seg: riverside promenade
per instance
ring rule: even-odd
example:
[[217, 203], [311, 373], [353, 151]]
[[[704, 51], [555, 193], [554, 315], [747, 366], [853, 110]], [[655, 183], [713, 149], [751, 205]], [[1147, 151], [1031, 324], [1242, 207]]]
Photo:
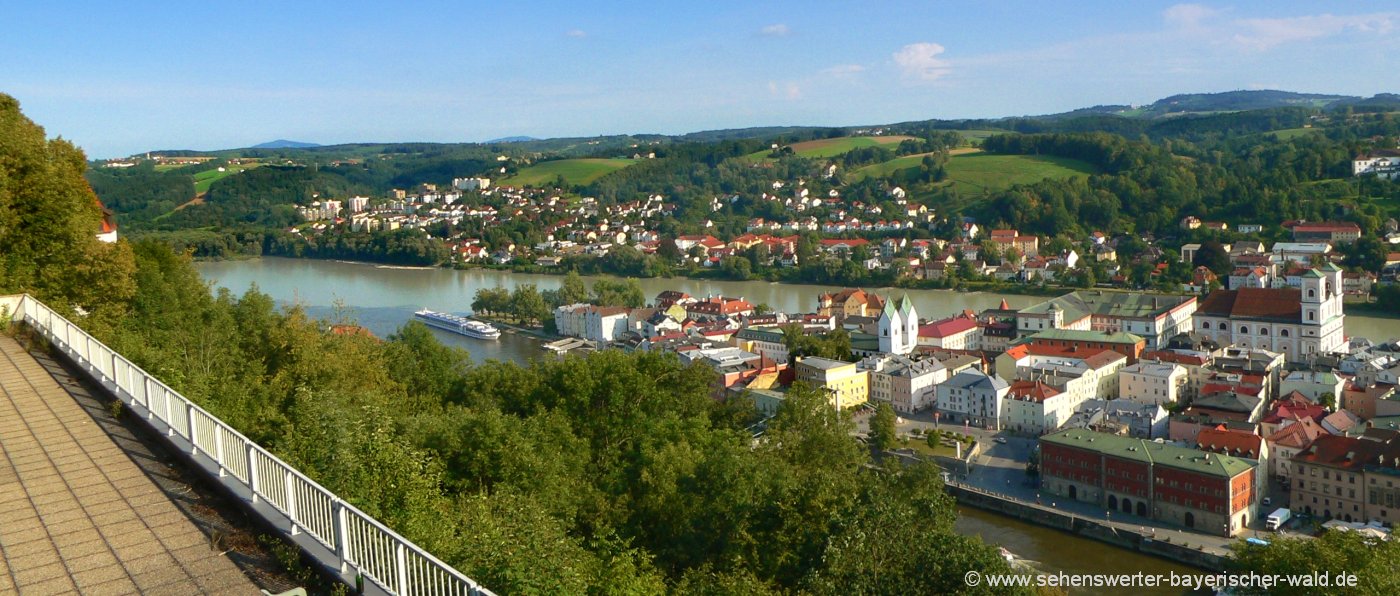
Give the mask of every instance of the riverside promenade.
[[0, 336], [0, 521], [0, 594], [259, 594], [258, 588], [225, 554], [211, 547], [211, 540], [114, 441], [62, 385], [12, 337]]

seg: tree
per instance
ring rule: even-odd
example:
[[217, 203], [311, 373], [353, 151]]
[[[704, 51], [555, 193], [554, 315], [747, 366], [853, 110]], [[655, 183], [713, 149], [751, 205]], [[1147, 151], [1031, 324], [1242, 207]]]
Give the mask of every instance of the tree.
[[1220, 242], [1214, 240], [1203, 242], [1200, 248], [1196, 251], [1191, 264], [1197, 266], [1205, 266], [1218, 276], [1228, 276], [1232, 270], [1230, 258], [1228, 253]]
[[[1357, 575], [1358, 583], [1355, 587], [1331, 587], [1324, 590], [1329, 593], [1346, 594], [1388, 594], [1400, 593], [1400, 573], [1395, 573], [1400, 561], [1400, 544], [1393, 540], [1375, 540], [1356, 532], [1330, 530], [1315, 538], [1275, 537], [1267, 546], [1253, 545], [1240, 541], [1232, 546], [1234, 556], [1228, 560], [1228, 570], [1234, 573], [1255, 573], [1260, 575], [1295, 576], [1322, 573], [1336, 574], [1341, 571]], [[1319, 587], [1282, 584], [1267, 590], [1257, 587], [1237, 590], [1243, 594], [1313, 594], [1319, 592]]]
[[587, 287], [581, 276], [575, 271], [572, 270], [567, 273], [559, 290], [559, 298], [561, 305], [583, 303], [588, 300], [588, 292]]
[[44, 130], [22, 115], [16, 99], [0, 93], [0, 248], [0, 291], [7, 293], [29, 292], [59, 309], [76, 307], [105, 321], [122, 317], [122, 305], [135, 294], [135, 258], [127, 242], [103, 243], [96, 239], [103, 226], [103, 213], [99, 202], [82, 175], [87, 166], [83, 152], [66, 140], [46, 140]]
[[534, 325], [550, 316], [550, 310], [533, 284], [519, 284], [510, 297], [510, 310], [514, 317], [527, 324]]
[[473, 312], [490, 315], [495, 314], [504, 314], [511, 311], [511, 291], [498, 286], [497, 288], [481, 288], [477, 291], [471, 304]]
[[878, 451], [886, 451], [897, 444], [896, 416], [890, 405], [885, 402], [880, 402], [876, 407], [875, 412], [870, 423], [870, 436], [873, 447]]

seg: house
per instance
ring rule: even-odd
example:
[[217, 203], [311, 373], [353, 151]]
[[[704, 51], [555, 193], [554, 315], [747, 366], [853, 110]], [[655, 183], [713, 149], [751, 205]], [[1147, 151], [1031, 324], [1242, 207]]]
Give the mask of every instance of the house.
[[1291, 483], [1294, 476], [1291, 460], [1299, 453], [1305, 450], [1319, 437], [1330, 434], [1317, 422], [1310, 417], [1303, 417], [1266, 435], [1265, 440], [1271, 453], [1269, 471], [1274, 478]]
[[782, 330], [772, 328], [745, 327], [736, 332], [730, 341], [737, 347], [746, 351], [758, 354], [779, 363], [788, 363], [789, 354]]
[[981, 332], [978, 320], [974, 317], [960, 315], [924, 324], [918, 328], [917, 345], [954, 350], [974, 350], [981, 349], [979, 339]]
[[1347, 521], [1374, 521], [1390, 526], [1400, 518], [1400, 487], [1396, 487], [1396, 478], [1400, 473], [1400, 432], [1383, 429], [1369, 429], [1359, 437], [1325, 435], [1317, 437], [1308, 447], [1292, 458], [1293, 472], [1289, 508], [1326, 519], [1339, 519]]
[[1054, 387], [1039, 381], [1018, 380], [1011, 383], [1005, 402], [1006, 419], [1003, 427], [1013, 432], [1037, 436], [1056, 430], [1073, 415], [1074, 409], [1071, 396]]
[[912, 360], [908, 357], [879, 354], [864, 358], [857, 364], [858, 368], [869, 373], [870, 399], [879, 402], [889, 403], [896, 412], [911, 414], [934, 406], [936, 401], [935, 386], [948, 378], [948, 370], [937, 359]]
[[1089, 399], [1079, 405], [1073, 415], [1061, 426], [1061, 430], [1079, 428], [1145, 439], [1167, 438], [1169, 416], [1167, 411], [1159, 405], [1119, 399], [1114, 400]]
[[1198, 308], [1195, 296], [1162, 295], [1126, 292], [1108, 292], [1097, 290], [1081, 290], [1016, 311], [1016, 317], [1019, 335], [1027, 336], [1049, 329], [1089, 330], [1112, 333], [1125, 332], [1144, 338], [1146, 350], [1154, 350], [1166, 344], [1170, 338], [1190, 330], [1192, 317]]
[[603, 345], [614, 340], [627, 330], [628, 313], [629, 309], [625, 307], [605, 307], [591, 306], [584, 311], [584, 332], [581, 338]]
[[1145, 403], [1160, 404], [1171, 404], [1178, 403], [1188, 382], [1188, 373], [1185, 367], [1169, 362], [1140, 361], [1119, 371], [1119, 398]]
[[1042, 486], [1044, 491], [1062, 498], [1093, 503], [1105, 510], [1132, 514], [1225, 536], [1233, 536], [1247, 529], [1247, 525], [1257, 518], [1257, 460], [1079, 429], [1070, 429], [1040, 437]]
[[1358, 176], [1368, 174], [1374, 174], [1379, 177], [1393, 179], [1400, 175], [1400, 151], [1388, 149], [1378, 149], [1356, 156], [1353, 160], [1353, 175]]
[[709, 317], [725, 318], [751, 315], [754, 311], [754, 305], [741, 298], [732, 298], [720, 296], [713, 296], [704, 300], [692, 302], [684, 305], [685, 310], [692, 318]]
[[825, 316], [834, 316], [838, 324], [842, 323], [846, 317], [855, 316], [870, 316], [883, 310], [885, 302], [883, 298], [873, 292], [868, 293], [859, 288], [853, 289], [848, 288], [836, 293], [825, 293], [818, 296], [817, 303], [817, 314]]
[[832, 406], [838, 409], [848, 409], [867, 403], [869, 396], [869, 372], [859, 369], [855, 363], [846, 362], [817, 357], [797, 358], [795, 373], [795, 379], [825, 391]]
[[1333, 244], [1354, 242], [1361, 237], [1361, 230], [1355, 222], [1313, 222], [1296, 224], [1293, 228], [1292, 233], [1294, 242], [1324, 242]]
[[974, 369], [958, 373], [937, 387], [937, 415], [944, 422], [967, 425], [998, 431], [1002, 423], [1005, 400], [1010, 387], [1006, 381]]
[[1330, 262], [1320, 269], [1312, 269], [1304, 276], [1301, 289], [1283, 288], [1241, 288], [1237, 290], [1218, 290], [1208, 295], [1195, 312], [1194, 323], [1197, 332], [1223, 345], [1265, 349], [1282, 353], [1291, 362], [1303, 361], [1316, 355], [1331, 353], [1344, 349], [1342, 271]]
[[1033, 346], [1057, 349], [1082, 350], [1087, 354], [1101, 350], [1110, 350], [1123, 355], [1129, 364], [1135, 364], [1145, 349], [1145, 340], [1141, 337], [1131, 333], [1088, 330], [1050, 329], [1030, 335], [1027, 342]]
[[1297, 393], [1309, 400], [1316, 403], [1324, 401], [1324, 396], [1340, 401], [1347, 383], [1345, 378], [1329, 371], [1296, 370], [1290, 372], [1282, 378], [1278, 390], [1280, 394], [1287, 395], [1293, 393]]

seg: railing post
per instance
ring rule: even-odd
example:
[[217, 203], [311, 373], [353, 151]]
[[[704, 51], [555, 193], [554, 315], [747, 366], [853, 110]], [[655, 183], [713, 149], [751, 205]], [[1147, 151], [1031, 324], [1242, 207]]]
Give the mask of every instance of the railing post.
[[289, 470], [284, 472], [285, 491], [286, 497], [287, 511], [290, 522], [290, 534], [294, 536], [300, 534], [297, 518], [296, 496], [294, 488], [294, 478], [292, 472]]
[[258, 469], [255, 458], [256, 450], [252, 442], [249, 441], [245, 443], [245, 451], [248, 464], [248, 483], [251, 494], [251, 503], [256, 504], [259, 499], [259, 480]]
[[339, 560], [339, 569], [342, 574], [346, 572], [349, 562], [349, 556], [347, 514], [343, 501], [335, 497], [332, 502], [333, 524], [335, 544], [335, 552]]
[[143, 394], [144, 406], [147, 410], [147, 415], [148, 421], [152, 420], [156, 417], [152, 407], [150, 398], [151, 394], [152, 380], [150, 376], [143, 376]]
[[121, 390], [121, 384], [118, 378], [117, 369], [118, 356], [115, 350], [111, 350], [111, 370], [112, 380], [114, 387], [114, 392], [119, 395]]
[[223, 434], [220, 430], [219, 426], [216, 424], [213, 431], [215, 442], [215, 458], [218, 465], [218, 475], [221, 479], [227, 476], [223, 444]]
[[196, 432], [196, 424], [194, 414], [194, 407], [192, 403], [186, 403], [185, 412], [186, 410], [186, 425], [188, 433], [187, 437], [191, 444], [191, 455], [198, 455], [200, 449], [197, 443]]
[[402, 543], [396, 540], [394, 544], [395, 552], [395, 562], [398, 593], [403, 596], [409, 596], [411, 592], [408, 580], [406, 549]]
[[173, 425], [171, 399], [169, 393], [164, 386], [161, 386], [161, 391], [164, 403], [165, 416], [163, 420], [167, 427], [168, 431], [168, 436], [175, 436], [177, 432]]

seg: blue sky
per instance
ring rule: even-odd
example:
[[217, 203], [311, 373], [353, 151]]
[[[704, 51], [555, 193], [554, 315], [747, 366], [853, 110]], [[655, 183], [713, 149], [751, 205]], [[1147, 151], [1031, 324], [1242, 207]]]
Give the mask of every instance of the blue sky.
[[1400, 6], [1392, 2], [1187, 4], [1143, 2], [714, 2], [710, 3], [610, 2], [595, 8], [579, 2], [271, 2], [92, 3], [56, 1], [0, 3], [0, 91], [16, 96], [29, 117], [101, 158], [154, 149], [240, 147], [278, 138], [328, 143], [380, 141], [480, 141], [514, 134], [547, 137], [651, 132], [666, 133], [766, 125], [854, 125], [934, 118], [989, 117], [1057, 112], [1102, 103], [1142, 104], [1176, 93], [1265, 88], [1358, 95], [1400, 91]]

